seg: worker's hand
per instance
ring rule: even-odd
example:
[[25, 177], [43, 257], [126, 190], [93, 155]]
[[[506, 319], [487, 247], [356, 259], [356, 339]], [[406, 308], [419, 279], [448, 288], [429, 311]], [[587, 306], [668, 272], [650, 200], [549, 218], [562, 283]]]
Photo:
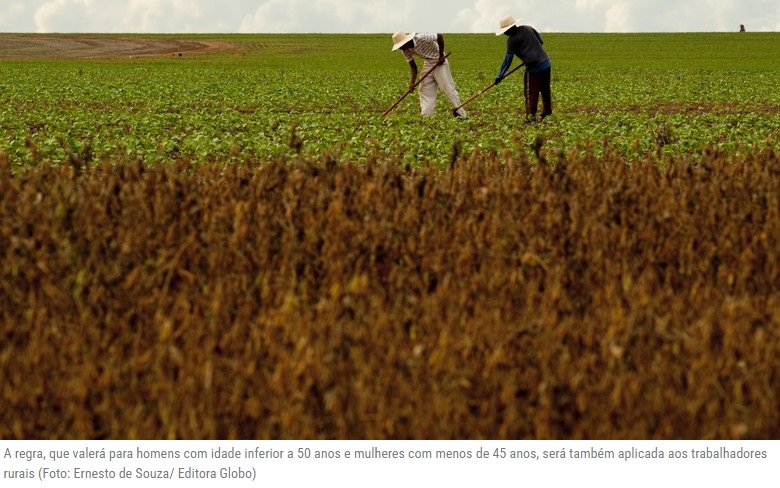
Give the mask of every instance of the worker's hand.
[[415, 85], [416, 84], [412, 83], [409, 85], [408, 92], [410, 93], [414, 91], [415, 89]]
[[496, 76], [494, 83], [496, 85], [497, 85], [502, 81], [504, 77], [500, 75], [498, 76]]
[[440, 56], [438, 61], [438, 65], [441, 65], [445, 63], [446, 62], [446, 58], [444, 54], [445, 53], [440, 53]]

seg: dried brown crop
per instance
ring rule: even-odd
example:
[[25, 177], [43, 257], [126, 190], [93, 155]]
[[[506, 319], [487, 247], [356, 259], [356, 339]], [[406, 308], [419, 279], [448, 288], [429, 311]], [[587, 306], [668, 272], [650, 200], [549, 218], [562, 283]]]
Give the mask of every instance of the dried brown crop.
[[17, 172], [0, 156], [0, 305], [0, 438], [92, 439], [241, 438], [345, 439], [432, 438], [457, 439], [716, 439], [780, 437], [780, 157], [771, 148], [740, 160], [709, 152], [696, 160], [625, 162], [617, 156], [560, 155], [554, 162], [531, 164], [525, 156], [463, 154], [450, 169], [404, 169], [390, 161], [358, 165], [331, 159], [254, 164], [145, 166], [134, 162], [56, 167], [45, 163]]

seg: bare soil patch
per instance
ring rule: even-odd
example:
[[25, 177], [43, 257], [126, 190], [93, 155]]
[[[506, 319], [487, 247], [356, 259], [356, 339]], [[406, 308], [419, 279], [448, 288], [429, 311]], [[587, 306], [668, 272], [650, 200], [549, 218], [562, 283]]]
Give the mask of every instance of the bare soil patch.
[[189, 39], [128, 37], [100, 34], [91, 35], [85, 34], [0, 34], [0, 60], [102, 58], [195, 54], [224, 50], [236, 49], [235, 45], [226, 42], [206, 41]]

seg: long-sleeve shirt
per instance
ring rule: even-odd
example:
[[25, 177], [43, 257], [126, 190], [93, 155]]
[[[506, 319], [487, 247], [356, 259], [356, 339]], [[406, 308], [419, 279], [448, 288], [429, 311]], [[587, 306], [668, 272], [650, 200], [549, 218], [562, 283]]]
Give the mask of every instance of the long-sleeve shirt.
[[543, 48], [543, 41], [540, 35], [533, 27], [526, 25], [521, 25], [515, 29], [513, 33], [507, 38], [507, 54], [512, 54], [517, 56], [526, 64], [526, 70], [530, 73], [534, 73], [549, 68], [551, 64], [549, 56]]

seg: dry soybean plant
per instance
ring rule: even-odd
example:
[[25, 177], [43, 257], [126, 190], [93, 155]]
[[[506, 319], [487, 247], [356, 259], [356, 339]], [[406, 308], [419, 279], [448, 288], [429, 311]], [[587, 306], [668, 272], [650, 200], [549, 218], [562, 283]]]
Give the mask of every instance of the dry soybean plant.
[[45, 163], [13, 171], [7, 157], [0, 156], [0, 334], [0, 438], [91, 439], [644, 439], [768, 439], [780, 437], [780, 157], [770, 148], [740, 160], [710, 151], [695, 159], [625, 163], [618, 155], [564, 154], [542, 163], [522, 155], [473, 153], [453, 156], [453, 166], [405, 168], [389, 160], [354, 164], [329, 157], [239, 164], [143, 164], [133, 161], [58, 166]]

